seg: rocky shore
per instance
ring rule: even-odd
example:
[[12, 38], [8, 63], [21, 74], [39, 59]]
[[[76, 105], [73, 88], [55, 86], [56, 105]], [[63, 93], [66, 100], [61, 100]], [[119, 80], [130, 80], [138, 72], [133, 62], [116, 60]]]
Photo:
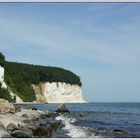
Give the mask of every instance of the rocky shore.
[[56, 115], [57, 117], [61, 111], [64, 112], [69, 110], [67, 108], [65, 111], [65, 107], [64, 105], [60, 106], [58, 110], [56, 112], [48, 111], [42, 111], [38, 110], [35, 108], [26, 109], [22, 109], [18, 106], [16, 106], [3, 99], [0, 99], [0, 137], [4, 137], [9, 138], [11, 137], [16, 138], [28, 138], [45, 137], [43, 138], [51, 137], [54, 135], [57, 130], [62, 128], [63, 127], [63, 123], [62, 122], [55, 119]]

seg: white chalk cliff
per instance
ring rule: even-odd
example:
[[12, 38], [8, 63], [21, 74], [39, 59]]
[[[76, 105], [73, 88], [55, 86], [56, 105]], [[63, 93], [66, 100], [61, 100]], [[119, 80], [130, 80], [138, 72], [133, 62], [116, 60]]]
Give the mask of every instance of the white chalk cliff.
[[5, 82], [4, 81], [4, 68], [0, 66], [0, 81], [2, 88], [7, 88], [7, 86]]
[[7, 89], [7, 87], [12, 97], [16, 96], [16, 103], [22, 103], [23, 101], [9, 89], [4, 80], [4, 68], [0, 66], [0, 78], [1, 88], [3, 88]]
[[54, 103], [81, 103], [85, 102], [85, 101], [82, 96], [82, 91], [80, 86], [76, 85], [72, 85], [64, 83], [58, 82], [59, 83], [55, 82], [51, 82], [53, 83], [45, 82], [47, 83], [41, 83], [37, 85], [33, 85], [33, 88], [35, 91], [37, 99], [37, 102], [41, 102]]

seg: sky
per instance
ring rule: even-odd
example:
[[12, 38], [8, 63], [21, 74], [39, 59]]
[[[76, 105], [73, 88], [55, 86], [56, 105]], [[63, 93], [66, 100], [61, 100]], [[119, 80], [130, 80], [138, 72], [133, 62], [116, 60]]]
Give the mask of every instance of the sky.
[[0, 3], [0, 50], [5, 56], [7, 61], [11, 61], [50, 66], [55, 66], [64, 68], [70, 70], [80, 76], [82, 83], [83, 96], [86, 101], [91, 102], [140, 102], [140, 3]]

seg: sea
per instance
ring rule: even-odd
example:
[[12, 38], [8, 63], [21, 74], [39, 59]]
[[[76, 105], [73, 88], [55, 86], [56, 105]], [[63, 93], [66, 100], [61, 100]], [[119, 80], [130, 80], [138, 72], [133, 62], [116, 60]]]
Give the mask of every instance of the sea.
[[[63, 128], [57, 131], [53, 137], [56, 138], [94, 138], [92, 137], [99, 138], [140, 138], [140, 103], [77, 103], [79, 104], [76, 103], [72, 104], [65, 104], [66, 106], [70, 111], [69, 113], [60, 113], [53, 119], [57, 120], [61, 120], [63, 122], [64, 126]], [[56, 111], [58, 108], [59, 104], [52, 104], [48, 103], [50, 104], [32, 104], [32, 106], [37, 108], [38, 109], [43, 111], [47, 110]], [[23, 107], [21, 108], [26, 108], [30, 105], [25, 104], [21, 106]]]

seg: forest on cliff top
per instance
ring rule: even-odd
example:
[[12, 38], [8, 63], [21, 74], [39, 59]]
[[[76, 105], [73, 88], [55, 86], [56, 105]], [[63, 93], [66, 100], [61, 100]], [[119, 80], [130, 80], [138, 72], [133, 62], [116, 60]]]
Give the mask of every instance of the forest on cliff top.
[[[33, 102], [36, 98], [34, 91], [31, 85], [33, 84], [37, 84], [40, 82], [63, 82], [68, 83], [72, 85], [76, 84], [77, 85], [81, 86], [82, 84], [80, 80], [80, 77], [68, 70], [61, 68], [56, 67], [44, 66], [29, 64], [14, 62], [9, 62], [5, 61], [5, 57], [1, 52], [0, 55], [0, 65], [4, 67], [5, 71], [5, 81], [6, 83], [12, 91], [16, 94], [24, 101]], [[8, 94], [8, 98], [9, 100], [9, 96]]]

